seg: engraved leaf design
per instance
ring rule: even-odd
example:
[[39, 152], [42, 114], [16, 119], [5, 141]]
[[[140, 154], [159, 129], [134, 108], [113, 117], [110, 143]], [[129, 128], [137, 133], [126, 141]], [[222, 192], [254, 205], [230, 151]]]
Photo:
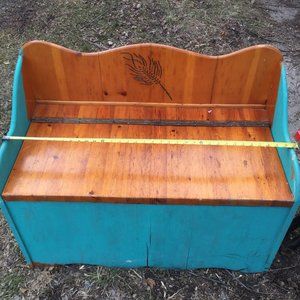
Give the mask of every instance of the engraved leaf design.
[[132, 77], [140, 83], [144, 85], [159, 85], [164, 91], [171, 100], [173, 99], [170, 94], [162, 83], [161, 84], [162, 68], [160, 62], [153, 59], [152, 57], [148, 56], [148, 59], [145, 59], [142, 55], [134, 53], [124, 52], [123, 57], [126, 61], [125, 65], [127, 66], [131, 73]]

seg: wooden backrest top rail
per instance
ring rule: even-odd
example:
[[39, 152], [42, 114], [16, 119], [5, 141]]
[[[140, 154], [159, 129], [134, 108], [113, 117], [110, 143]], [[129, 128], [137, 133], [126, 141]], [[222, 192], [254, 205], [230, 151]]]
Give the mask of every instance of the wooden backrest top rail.
[[282, 57], [281, 53], [275, 48], [265, 45], [254, 46], [230, 54], [219, 56], [209, 56], [158, 44], [140, 44], [127, 46], [96, 53], [82, 53], [70, 50], [54, 44], [40, 41], [34, 41], [23, 45], [23, 65], [22, 70], [28, 115], [32, 116], [37, 102], [41, 103], [49, 101], [68, 102], [89, 102], [146, 104], [151, 103], [155, 105], [206, 105], [253, 106], [257, 105], [267, 109], [270, 121], [272, 119], [276, 100]]

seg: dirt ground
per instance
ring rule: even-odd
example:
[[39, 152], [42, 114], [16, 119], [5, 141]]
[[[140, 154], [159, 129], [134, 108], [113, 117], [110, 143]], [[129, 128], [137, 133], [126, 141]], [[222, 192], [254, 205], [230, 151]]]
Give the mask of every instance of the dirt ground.
[[[41, 0], [37, 1], [31, 0], [22, 1], [0, 0], [0, 135], [7, 131], [10, 118], [12, 77], [18, 50], [24, 42], [35, 39], [41, 39], [57, 43], [78, 51], [96, 51], [139, 42], [153, 42], [171, 45], [208, 54], [218, 54], [227, 53], [253, 44], [264, 43], [275, 45], [283, 52], [289, 81], [289, 126], [292, 137], [300, 125], [300, 3], [296, 0], [273, 0], [261, 1], [231, 0], [201, 1], [191, 0], [121, 1], [55, 0], [51, 1]], [[28, 268], [4, 219], [0, 213], [0, 299], [104, 299], [280, 299], [300, 299], [300, 249], [293, 251], [286, 248], [284, 243], [269, 272], [254, 274], [246, 274], [224, 270], [206, 269], [187, 271], [152, 269], [143, 268], [126, 270], [89, 266], [72, 266]]]

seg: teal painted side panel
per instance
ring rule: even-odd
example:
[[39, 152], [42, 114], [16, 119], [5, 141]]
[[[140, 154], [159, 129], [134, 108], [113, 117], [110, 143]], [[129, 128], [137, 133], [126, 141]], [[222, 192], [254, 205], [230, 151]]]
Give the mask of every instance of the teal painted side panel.
[[[295, 203], [290, 210], [288, 215], [279, 233], [274, 241], [274, 245], [269, 257], [268, 263], [271, 264], [277, 252], [294, 217], [300, 204], [300, 169], [299, 164], [296, 153], [293, 149], [277, 149], [285, 174], [291, 190], [294, 196]], [[281, 76], [279, 86], [277, 99], [275, 111], [272, 128], [271, 129], [274, 141], [290, 142], [290, 139], [288, 127], [288, 90], [286, 76], [286, 71], [283, 65], [281, 72]]]
[[[29, 125], [29, 121], [27, 115], [24, 91], [21, 71], [22, 67], [22, 53], [20, 53], [17, 62], [14, 75], [13, 87], [12, 100], [12, 108], [10, 128], [7, 135], [16, 135], [21, 136], [25, 135], [28, 129]], [[19, 151], [21, 147], [22, 143], [21, 141], [3, 141], [0, 148], [0, 187], [1, 195], [5, 185]], [[27, 262], [31, 261], [26, 248], [24, 244], [16, 226], [7, 209], [6, 204], [0, 196], [0, 206], [3, 213], [24, 255]]]
[[[281, 76], [278, 93], [277, 100], [273, 122], [272, 129], [272, 134], [275, 141], [290, 142], [290, 138], [288, 128], [288, 93], [286, 76], [286, 72], [284, 67], [282, 67]], [[280, 148], [278, 151], [286, 176], [290, 186], [291, 190], [295, 197], [296, 206], [299, 206], [300, 198], [300, 169], [296, 153], [293, 149], [287, 149]]]
[[119, 204], [70, 202], [42, 202], [14, 201], [7, 203], [8, 209], [16, 224], [31, 256], [33, 262], [52, 264], [60, 264], [81, 263], [125, 267], [155, 266], [170, 268], [188, 268], [211, 267], [225, 268], [250, 272], [264, 271], [268, 268], [267, 260], [273, 245], [274, 240], [289, 213], [289, 208], [269, 207], [200, 206]]
[[[22, 136], [26, 134], [29, 126], [29, 121], [27, 117], [25, 98], [21, 71], [22, 65], [22, 54], [19, 54], [14, 76], [13, 88], [12, 101], [12, 109], [10, 127], [9, 131], [6, 135], [18, 135]], [[0, 181], [0, 191], [2, 191], [12, 168], [18, 153], [22, 144], [22, 141], [3, 141], [0, 148], [0, 168], [1, 172]]]

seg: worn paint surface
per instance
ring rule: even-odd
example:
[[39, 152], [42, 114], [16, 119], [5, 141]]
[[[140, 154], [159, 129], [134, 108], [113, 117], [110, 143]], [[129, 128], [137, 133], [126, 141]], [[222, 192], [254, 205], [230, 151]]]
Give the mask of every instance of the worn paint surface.
[[289, 212], [289, 208], [267, 207], [207, 206], [152, 205], [61, 202], [23, 202], [13, 201], [7, 203], [8, 208], [30, 253], [33, 262], [52, 264], [62, 264], [79, 263], [126, 267], [155, 266], [170, 268], [186, 268], [215, 267], [235, 269], [251, 272], [264, 270], [268, 269], [267, 258], [273, 246], [273, 242]]
[[[299, 204], [299, 167], [293, 150], [281, 149], [279, 153], [288, 180], [296, 201], [292, 208], [277, 207], [204, 206], [116, 204], [73, 202], [37, 202], [21, 201], [5, 202], [1, 199], [1, 208], [15, 236], [28, 263], [35, 262], [51, 264], [59, 264], [80, 263], [127, 267], [152, 266], [175, 268], [219, 267], [250, 272], [263, 271], [269, 268]], [[28, 128], [29, 122], [27, 118], [21, 72], [22, 54], [18, 60], [14, 79], [12, 118], [9, 135], [25, 135]], [[272, 131], [276, 141], [289, 141], [287, 126], [287, 94], [284, 70], [283, 69]], [[21, 145], [19, 141], [3, 142], [0, 149], [0, 167], [1, 171], [0, 184], [1, 192], [11, 170]]]

